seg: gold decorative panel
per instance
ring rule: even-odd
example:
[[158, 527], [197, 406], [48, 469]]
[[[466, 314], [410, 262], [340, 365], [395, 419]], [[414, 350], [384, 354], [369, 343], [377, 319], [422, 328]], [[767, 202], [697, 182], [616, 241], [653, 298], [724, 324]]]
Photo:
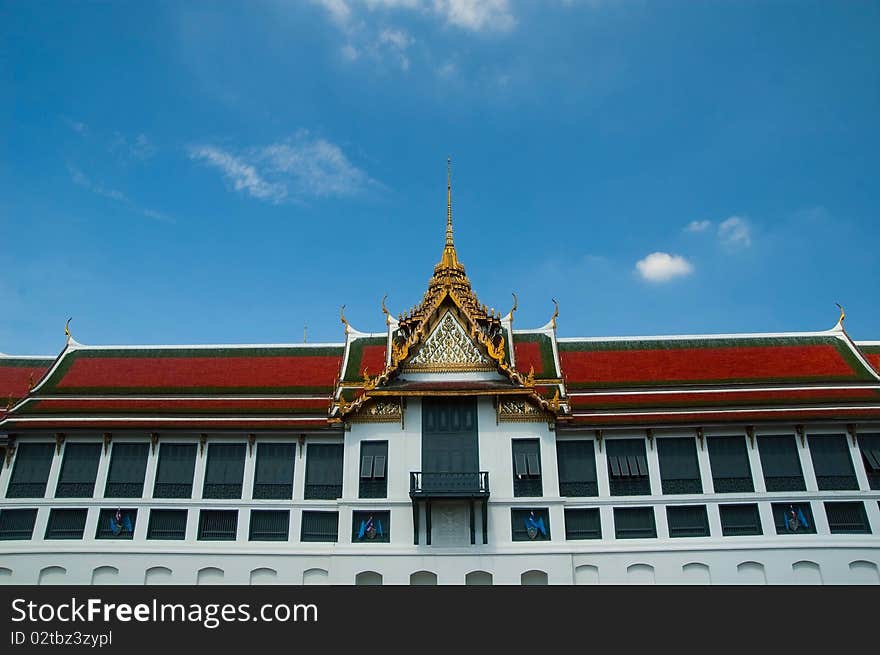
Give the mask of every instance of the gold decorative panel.
[[415, 372], [475, 371], [485, 371], [494, 370], [494, 366], [471, 339], [457, 320], [447, 311], [414, 357], [404, 364], [404, 370]]

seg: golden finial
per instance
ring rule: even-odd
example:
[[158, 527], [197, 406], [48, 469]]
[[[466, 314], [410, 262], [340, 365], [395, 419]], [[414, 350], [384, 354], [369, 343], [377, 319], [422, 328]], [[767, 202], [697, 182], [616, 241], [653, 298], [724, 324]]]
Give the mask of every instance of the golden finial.
[[529, 387], [533, 387], [535, 382], [534, 368], [532, 364], [530, 367], [529, 372], [524, 381], [524, 386]]
[[559, 307], [558, 303], [555, 298], [551, 298], [555, 306], [555, 310], [553, 315], [551, 319], [551, 323], [554, 330], [557, 326], [556, 320], [559, 314]]
[[514, 301], [513, 306], [510, 311], [509, 314], [512, 318], [515, 311], [517, 310], [518, 306], [518, 300], [517, 296], [513, 291], [512, 293], [513, 299]]
[[69, 329], [69, 323], [71, 322], [72, 318], [71, 316], [67, 321], [65, 327], [65, 333], [67, 340], [68, 344], [72, 339], [72, 335]]
[[452, 209], [451, 204], [451, 157], [447, 157], [447, 216], [446, 239], [446, 247], [453, 247]]
[[383, 314], [387, 317], [389, 317], [390, 313], [387, 308], [385, 304], [385, 300], [386, 300], [388, 296], [386, 293], [381, 302], [381, 306]]
[[346, 329], [346, 334], [347, 334], [350, 328], [349, 324], [344, 315], [344, 310], [346, 306], [347, 305], [343, 304], [340, 309], [340, 316], [341, 322], [345, 325]]
[[834, 329], [843, 330], [843, 323], [846, 316], [844, 309], [840, 303], [835, 303], [840, 311], [840, 315], [837, 324]]

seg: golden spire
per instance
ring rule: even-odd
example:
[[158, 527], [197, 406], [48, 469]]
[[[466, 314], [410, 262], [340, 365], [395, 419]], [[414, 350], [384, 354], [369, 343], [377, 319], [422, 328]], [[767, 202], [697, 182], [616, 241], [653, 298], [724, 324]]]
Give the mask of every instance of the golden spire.
[[453, 238], [452, 215], [451, 192], [451, 157], [448, 157], [447, 162], [447, 219], [445, 244], [443, 254], [439, 263], [437, 269], [454, 269], [463, 271], [463, 267], [458, 261]]

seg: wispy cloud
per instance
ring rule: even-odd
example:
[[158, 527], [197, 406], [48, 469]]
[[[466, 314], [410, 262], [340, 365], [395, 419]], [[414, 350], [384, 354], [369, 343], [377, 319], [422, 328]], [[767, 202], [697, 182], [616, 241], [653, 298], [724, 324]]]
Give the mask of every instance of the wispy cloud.
[[67, 118], [63, 119], [70, 129], [79, 134], [84, 136], [90, 131], [87, 124], [83, 122], [77, 121]]
[[339, 146], [319, 137], [313, 137], [306, 131], [300, 131], [292, 138], [235, 154], [210, 145], [193, 146], [189, 150], [190, 158], [220, 170], [235, 189], [258, 199], [278, 204], [290, 200], [302, 200], [308, 198], [341, 197], [357, 195], [368, 188], [380, 184], [351, 162]]
[[686, 276], [692, 273], [694, 268], [684, 257], [663, 252], [653, 252], [637, 262], [635, 266], [638, 273], [642, 278], [650, 282], [666, 282], [675, 278]]
[[508, 0], [434, 0], [434, 8], [437, 13], [444, 17], [449, 24], [475, 32], [490, 31], [506, 32], [512, 30], [517, 23], [512, 13]]
[[402, 30], [385, 28], [379, 36], [379, 44], [387, 47], [396, 53], [400, 65], [403, 70], [409, 69], [409, 60], [405, 53], [408, 47], [412, 44], [413, 40], [406, 32]]
[[685, 228], [685, 232], [704, 232], [710, 228], [712, 223], [710, 220], [696, 220], [690, 222]]
[[118, 132], [114, 132], [113, 137], [108, 147], [109, 151], [127, 158], [131, 158], [143, 161], [148, 159], [155, 155], [157, 148], [145, 134], [141, 133], [137, 134], [134, 138], [129, 138]]
[[751, 244], [751, 229], [750, 225], [746, 219], [738, 216], [732, 216], [721, 222], [718, 227], [718, 237], [722, 244], [729, 247], [749, 247]]
[[95, 194], [106, 198], [125, 206], [132, 211], [148, 218], [162, 222], [171, 223], [175, 222], [174, 218], [163, 213], [149, 208], [143, 207], [133, 201], [124, 193], [120, 190], [108, 187], [91, 179], [81, 170], [75, 166], [69, 165], [68, 168], [72, 181], [79, 186], [84, 188]]

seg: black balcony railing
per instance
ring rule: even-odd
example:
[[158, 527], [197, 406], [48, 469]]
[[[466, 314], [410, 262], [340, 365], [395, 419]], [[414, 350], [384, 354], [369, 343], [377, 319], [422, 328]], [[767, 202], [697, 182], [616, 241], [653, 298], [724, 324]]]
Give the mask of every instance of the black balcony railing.
[[445, 497], [476, 498], [489, 496], [489, 475], [487, 471], [473, 472], [410, 472], [410, 497]]

